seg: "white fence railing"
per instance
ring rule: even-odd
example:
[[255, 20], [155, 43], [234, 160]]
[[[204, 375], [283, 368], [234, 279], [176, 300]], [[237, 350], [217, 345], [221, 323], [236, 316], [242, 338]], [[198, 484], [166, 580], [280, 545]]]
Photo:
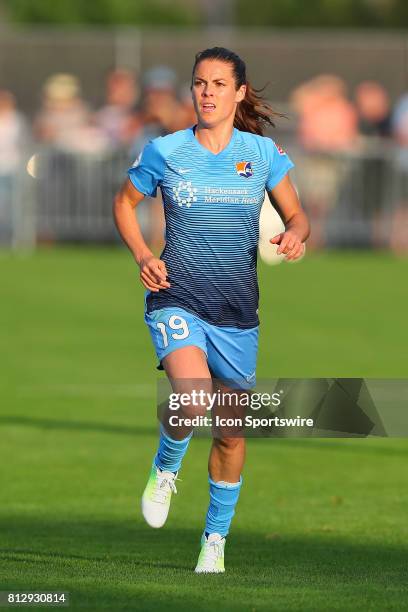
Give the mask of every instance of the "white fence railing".
[[[291, 153], [296, 165], [293, 175], [303, 204], [311, 219], [313, 230], [311, 240], [316, 246], [351, 247], [372, 247], [408, 249], [408, 150], [380, 144], [373, 148], [346, 154], [313, 154], [291, 149]], [[96, 156], [72, 154], [49, 148], [40, 151], [13, 176], [0, 176], [0, 242], [4, 245], [31, 246], [41, 242], [118, 242], [119, 238], [112, 217], [112, 204], [114, 196], [125, 177], [130, 161], [126, 151]], [[153, 239], [162, 220], [160, 208], [150, 201], [138, 206], [138, 217], [147, 240]]]

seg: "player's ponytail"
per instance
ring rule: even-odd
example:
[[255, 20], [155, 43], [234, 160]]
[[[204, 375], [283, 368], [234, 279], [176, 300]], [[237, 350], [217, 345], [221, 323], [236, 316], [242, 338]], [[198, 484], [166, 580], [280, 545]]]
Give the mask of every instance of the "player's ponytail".
[[246, 75], [246, 66], [244, 62], [237, 54], [223, 47], [213, 47], [196, 54], [193, 70], [193, 76], [197, 66], [202, 60], [209, 59], [214, 59], [226, 62], [232, 65], [237, 91], [242, 85], [246, 85], [246, 91], [245, 98], [238, 104], [234, 120], [234, 127], [238, 128], [239, 130], [263, 135], [265, 127], [270, 126], [275, 127], [274, 118], [285, 116], [273, 110], [266, 100], [261, 95], [263, 89], [258, 90], [252, 87], [248, 81]]

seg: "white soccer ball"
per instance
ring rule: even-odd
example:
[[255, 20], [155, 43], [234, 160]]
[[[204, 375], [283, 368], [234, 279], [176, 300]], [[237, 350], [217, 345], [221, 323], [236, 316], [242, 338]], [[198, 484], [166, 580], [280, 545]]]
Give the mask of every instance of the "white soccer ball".
[[[273, 237], [285, 231], [285, 227], [281, 218], [269, 199], [267, 192], [265, 192], [265, 198], [261, 210], [259, 224], [259, 235], [258, 250], [261, 260], [268, 265], [277, 265], [285, 261], [286, 254], [277, 254], [279, 245], [269, 242]], [[304, 249], [302, 256], [294, 261], [299, 261], [304, 256], [306, 247], [303, 243]]]

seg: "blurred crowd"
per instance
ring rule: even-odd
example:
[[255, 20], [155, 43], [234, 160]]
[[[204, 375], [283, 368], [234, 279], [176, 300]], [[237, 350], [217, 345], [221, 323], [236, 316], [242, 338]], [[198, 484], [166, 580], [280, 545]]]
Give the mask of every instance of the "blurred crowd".
[[[0, 89], [0, 200], [9, 187], [8, 182], [27, 153], [28, 142], [51, 146], [60, 151], [81, 155], [96, 156], [117, 150], [126, 151], [131, 164], [150, 139], [193, 125], [196, 121], [189, 83], [179, 86], [176, 73], [164, 65], [148, 70], [139, 81], [133, 73], [125, 69], [115, 69], [107, 75], [105, 87], [105, 102], [101, 108], [93, 110], [84, 98], [78, 78], [71, 74], [56, 74], [49, 77], [43, 85], [41, 106], [31, 123], [22, 115], [12, 92]], [[282, 127], [290, 132], [288, 139], [294, 139], [300, 162], [298, 180], [305, 193], [310, 212], [319, 220], [313, 236], [317, 247], [324, 242], [323, 229], [330, 205], [336, 198], [346, 175], [352, 177], [352, 169], [339, 160], [339, 155], [349, 160], [366, 154], [365, 176], [378, 177], [384, 170], [381, 159], [371, 152], [391, 149], [399, 151], [394, 160], [402, 184], [407, 186], [400, 189], [402, 200], [408, 199], [408, 94], [403, 95], [393, 105], [386, 90], [379, 82], [363, 81], [350, 93], [344, 81], [336, 75], [318, 75], [299, 85], [292, 93], [287, 103], [288, 114], [296, 120], [287, 122]], [[408, 220], [405, 203], [401, 202], [396, 209], [394, 234]], [[367, 178], [372, 187], [368, 189], [368, 199], [379, 197], [377, 184], [373, 178]], [[395, 249], [407, 248], [405, 234], [396, 240]]]
[[[361, 235], [368, 231], [368, 243], [377, 247], [388, 245], [396, 252], [406, 252], [408, 248], [408, 209], [408, 94], [403, 94], [393, 106], [385, 88], [376, 81], [362, 81], [350, 96], [345, 82], [336, 75], [320, 75], [296, 87], [291, 96], [290, 104], [297, 117], [296, 139], [303, 154], [302, 161], [299, 165], [299, 179], [307, 198], [309, 211], [314, 222], [311, 243], [318, 247], [324, 245], [328, 218], [334, 206], [340, 211], [347, 209], [352, 218], [352, 207], [358, 206], [360, 226], [366, 223], [362, 231], [358, 226], [355, 231]], [[350, 223], [345, 232], [353, 234]], [[337, 225], [341, 220], [341, 213], [337, 218]], [[352, 245], [354, 238], [352, 234], [349, 240]]]
[[[42, 90], [42, 102], [31, 127], [18, 110], [15, 98], [11, 92], [0, 89], [0, 168], [3, 173], [16, 160], [23, 141], [32, 135], [36, 141], [52, 144], [65, 150], [92, 153], [115, 147], [128, 147], [131, 155], [139, 151], [147, 139], [179, 130], [196, 122], [191, 98], [190, 83], [178, 88], [176, 73], [168, 67], [159, 66], [146, 72], [140, 83], [133, 73], [125, 69], [117, 69], [107, 74], [105, 90], [105, 104], [99, 109], [92, 109], [83, 96], [79, 80], [72, 74], [54, 74], [47, 79]], [[349, 98], [345, 81], [334, 75], [320, 75], [296, 87], [289, 99], [290, 110], [297, 116], [296, 133], [299, 144], [307, 151], [330, 151], [349, 150], [361, 145], [361, 139], [367, 137], [390, 138], [403, 147], [408, 147], [408, 94], [403, 95], [393, 107], [387, 92], [381, 84], [374, 81], [363, 81]]]
[[148, 139], [170, 133], [188, 126], [194, 122], [195, 115], [188, 86], [178, 91], [176, 73], [169, 68], [160, 66], [149, 70], [144, 76], [140, 84], [134, 74], [124, 69], [113, 71], [107, 75], [105, 93], [105, 105], [94, 111], [81, 95], [80, 83], [75, 76], [67, 74], [59, 74], [51, 76], [44, 85], [42, 106], [34, 120], [33, 129], [34, 137], [41, 142], [50, 143], [66, 150], [81, 152], [95, 153], [114, 148], [128, 148], [130, 157], [139, 152]]

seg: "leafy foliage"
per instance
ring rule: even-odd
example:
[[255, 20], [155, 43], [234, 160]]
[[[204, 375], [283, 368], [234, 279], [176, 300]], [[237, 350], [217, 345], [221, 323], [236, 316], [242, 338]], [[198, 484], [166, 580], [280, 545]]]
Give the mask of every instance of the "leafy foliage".
[[7, 18], [13, 22], [34, 24], [109, 25], [182, 25], [187, 26], [196, 24], [196, 19], [194, 3], [189, 4], [175, 0], [171, 2], [167, 0], [96, 0], [89, 2], [82, 0], [3, 0], [2, 6]]

